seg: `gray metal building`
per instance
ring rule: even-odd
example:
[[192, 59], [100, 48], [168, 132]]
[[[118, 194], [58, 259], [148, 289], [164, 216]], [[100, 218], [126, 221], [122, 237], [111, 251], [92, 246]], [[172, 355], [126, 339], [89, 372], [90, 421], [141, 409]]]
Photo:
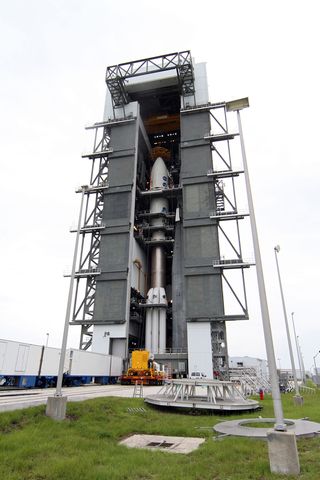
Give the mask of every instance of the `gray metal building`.
[[[107, 90], [104, 120], [89, 127], [94, 133], [93, 151], [83, 156], [91, 162], [91, 172], [81, 233], [82, 243], [76, 278], [76, 288], [72, 324], [81, 326], [80, 348], [121, 356], [126, 360], [131, 350], [146, 347], [146, 316], [152, 311], [154, 330], [163, 328], [165, 344], [151, 352], [157, 360], [170, 365], [174, 373], [187, 374], [187, 360], [190, 371], [201, 370], [211, 377], [216, 370], [228, 372], [228, 358], [226, 321], [248, 319], [243, 270], [249, 266], [242, 258], [239, 223], [248, 214], [237, 209], [235, 181], [244, 172], [240, 169], [234, 170], [232, 165], [230, 143], [236, 139], [237, 133], [229, 133], [225, 102], [209, 103], [205, 64], [194, 64], [189, 50], [126, 63], [108, 67], [106, 76]], [[152, 302], [149, 293], [154, 268], [153, 259], [156, 251], [161, 253], [163, 286], [166, 297], [161, 304]], [[152, 169], [158, 157], [164, 161], [166, 172], [163, 187], [151, 185]], [[228, 314], [223, 295], [227, 288], [240, 308]], [[165, 312], [165, 326], [161, 328], [154, 318], [158, 311]], [[239, 280], [234, 288], [227, 276], [231, 270], [239, 273]], [[229, 246], [230, 257], [221, 256], [221, 240]], [[154, 210], [155, 198], [164, 203], [162, 209]], [[224, 227], [226, 222], [234, 228], [234, 237]]]

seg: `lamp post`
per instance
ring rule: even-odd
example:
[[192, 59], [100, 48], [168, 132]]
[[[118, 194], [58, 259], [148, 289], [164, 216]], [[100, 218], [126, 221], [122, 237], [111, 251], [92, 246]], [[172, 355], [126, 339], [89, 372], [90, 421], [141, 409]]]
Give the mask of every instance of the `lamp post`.
[[263, 271], [262, 263], [259, 244], [257, 228], [255, 217], [253, 201], [247, 162], [243, 136], [240, 112], [243, 108], [249, 107], [249, 103], [248, 98], [226, 103], [226, 107], [227, 111], [236, 111], [237, 115], [240, 141], [247, 194], [253, 243], [255, 257], [257, 278], [259, 293], [263, 327], [271, 384], [272, 395], [275, 418], [275, 423], [274, 430], [282, 432], [287, 430], [284, 420], [276, 363], [272, 337], [271, 327], [268, 308]]
[[[226, 103], [226, 111], [236, 111], [237, 115], [238, 125], [244, 172], [248, 201], [252, 235], [256, 265], [256, 269], [264, 334], [271, 385], [275, 421], [274, 430], [267, 433], [269, 459], [271, 472], [288, 475], [289, 474], [298, 475], [300, 471], [299, 459], [296, 442], [295, 433], [291, 431], [287, 431], [283, 415], [281, 397], [272, 337], [271, 327], [268, 308], [262, 265], [259, 243], [251, 189], [241, 123], [240, 110], [249, 106], [248, 98], [244, 98], [233, 102]], [[279, 451], [286, 453], [283, 455], [279, 455]]]
[[302, 382], [303, 384], [303, 377], [301, 361], [299, 349], [298, 342], [298, 338], [296, 334], [295, 324], [294, 319], [294, 312], [291, 313], [293, 327], [295, 339], [296, 348], [297, 352], [297, 356], [299, 365], [300, 374]]
[[318, 378], [318, 372], [315, 358], [319, 355], [320, 351], [318, 351], [316, 355], [313, 358], [314, 363], [315, 375], [315, 382], [317, 386], [319, 385]]
[[57, 380], [56, 391], [53, 397], [48, 397], [46, 412], [47, 415], [57, 420], [61, 420], [65, 418], [67, 397], [62, 395], [62, 386], [64, 366], [66, 353], [67, 341], [70, 317], [72, 300], [77, 258], [81, 225], [84, 199], [84, 196], [88, 189], [88, 186], [81, 186], [81, 201], [78, 222], [75, 244], [74, 251], [72, 268], [70, 278], [69, 290], [67, 304], [64, 327], [62, 342]]
[[294, 381], [296, 394], [295, 403], [300, 404], [302, 403], [301, 398], [299, 393], [299, 389], [298, 385], [295, 365], [290, 335], [285, 302], [282, 285], [278, 260], [278, 254], [280, 250], [280, 246], [278, 245], [274, 247], [275, 257], [277, 269], [279, 283], [282, 302], [283, 312], [285, 322], [287, 338], [289, 350], [290, 355], [291, 365]]
[[317, 369], [316, 360], [315, 360], [318, 355], [319, 355], [320, 351], [318, 351], [316, 355], [313, 357], [315, 372], [316, 378], [318, 374]]
[[297, 340], [298, 344], [300, 358], [302, 370], [303, 383], [305, 384], [306, 382], [306, 377], [304, 364], [302, 352], [301, 347], [299, 341], [299, 336], [297, 336]]
[[49, 337], [49, 333], [46, 333], [46, 347], [48, 347]]

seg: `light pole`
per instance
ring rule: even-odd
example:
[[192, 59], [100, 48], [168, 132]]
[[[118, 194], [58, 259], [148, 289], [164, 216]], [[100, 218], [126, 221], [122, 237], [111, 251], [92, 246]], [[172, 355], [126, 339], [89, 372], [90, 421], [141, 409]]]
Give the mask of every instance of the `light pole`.
[[314, 363], [315, 375], [315, 381], [314, 383], [318, 386], [320, 382], [318, 380], [318, 372], [315, 358], [319, 355], [320, 351], [318, 351], [316, 355], [313, 358]]
[[276, 363], [268, 307], [265, 286], [262, 263], [259, 244], [257, 228], [255, 217], [253, 201], [247, 162], [243, 136], [241, 120], [240, 114], [240, 110], [249, 106], [248, 98], [233, 101], [226, 104], [227, 111], [236, 111], [237, 115], [240, 141], [243, 163], [249, 210], [253, 243], [255, 257], [257, 278], [259, 293], [262, 318], [267, 357], [268, 361], [273, 403], [275, 418], [274, 430], [282, 432], [287, 430], [284, 420]]
[[[300, 471], [299, 459], [296, 442], [295, 433], [291, 431], [286, 431], [286, 425], [284, 421], [280, 390], [273, 344], [271, 328], [262, 265], [258, 236], [248, 169], [241, 122], [240, 110], [249, 106], [248, 98], [233, 101], [225, 104], [227, 111], [236, 111], [238, 123], [240, 141], [243, 163], [249, 210], [254, 251], [256, 263], [256, 271], [258, 283], [260, 302], [266, 349], [270, 377], [275, 420], [274, 430], [267, 432], [268, 449], [270, 468], [272, 473], [289, 474], [298, 475]], [[283, 456], [279, 452], [286, 452]]]
[[318, 355], [319, 355], [320, 351], [318, 351], [316, 355], [313, 357], [315, 372], [316, 378], [318, 374], [317, 369], [316, 360], [315, 360]]
[[278, 260], [278, 254], [280, 250], [280, 246], [278, 245], [274, 247], [275, 257], [277, 269], [279, 283], [282, 302], [283, 311], [285, 322], [287, 338], [290, 356], [291, 364], [292, 371], [294, 380], [296, 395], [297, 399], [296, 397], [295, 402], [301, 404], [301, 398], [299, 393], [299, 389], [298, 385], [295, 365], [290, 335], [285, 302], [282, 285]]
[[298, 338], [296, 334], [295, 324], [294, 319], [294, 312], [291, 313], [293, 327], [295, 339], [296, 348], [297, 352], [297, 356], [299, 365], [300, 374], [302, 382], [303, 384], [303, 377], [301, 361], [299, 349], [298, 342]]
[[46, 347], [48, 347], [49, 337], [49, 333], [46, 333]]
[[64, 366], [66, 353], [67, 342], [72, 300], [77, 258], [80, 233], [84, 200], [84, 196], [88, 189], [88, 186], [81, 186], [81, 201], [78, 222], [75, 244], [74, 251], [72, 268], [70, 278], [69, 290], [67, 304], [64, 327], [61, 350], [57, 380], [56, 391], [53, 397], [48, 397], [46, 412], [47, 415], [57, 420], [61, 420], [65, 418], [66, 404], [67, 397], [62, 395], [62, 386]]
[[306, 377], [304, 364], [302, 352], [301, 347], [299, 341], [299, 336], [297, 336], [297, 339], [299, 351], [301, 364], [302, 370], [303, 383], [305, 384], [306, 382]]

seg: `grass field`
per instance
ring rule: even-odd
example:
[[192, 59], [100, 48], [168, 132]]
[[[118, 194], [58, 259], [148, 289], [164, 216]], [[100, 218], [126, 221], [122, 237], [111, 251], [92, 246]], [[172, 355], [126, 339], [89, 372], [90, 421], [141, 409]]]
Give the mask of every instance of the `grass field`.
[[[56, 422], [44, 415], [45, 407], [39, 407], [0, 414], [0, 476], [1, 480], [150, 480], [256, 480], [279, 479], [285, 477], [270, 473], [266, 442], [259, 440], [225, 437], [218, 440], [211, 427], [221, 421], [240, 417], [236, 416], [195, 415], [161, 411], [147, 405], [140, 399], [128, 399], [112, 397], [107, 397], [76, 403], [69, 403], [67, 410], [68, 419], [62, 422]], [[131, 449], [118, 445], [119, 440], [133, 433], [160, 434], [175, 436], [193, 436], [206, 438], [205, 442], [195, 451], [187, 455], [176, 454], [158, 451]], [[320, 437], [316, 438], [298, 440], [298, 446], [301, 468], [300, 478], [304, 480], [320, 480]], [[320, 422], [320, 392], [306, 396], [303, 407], [294, 407], [291, 394], [282, 395], [285, 418], [299, 418], [308, 417], [313, 421]], [[268, 395], [261, 404], [265, 408], [257, 414], [265, 417], [273, 417], [271, 399]], [[129, 409], [133, 407], [143, 407], [145, 412], [131, 413]], [[239, 418], [255, 418], [257, 413], [244, 414]]]

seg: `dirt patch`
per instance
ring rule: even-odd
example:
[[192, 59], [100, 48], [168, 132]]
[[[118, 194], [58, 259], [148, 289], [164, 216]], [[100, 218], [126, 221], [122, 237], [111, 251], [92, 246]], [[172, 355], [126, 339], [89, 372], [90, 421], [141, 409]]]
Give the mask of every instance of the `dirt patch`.
[[74, 414], [67, 414], [66, 417], [67, 420], [71, 421], [75, 421], [79, 419], [79, 416]]

